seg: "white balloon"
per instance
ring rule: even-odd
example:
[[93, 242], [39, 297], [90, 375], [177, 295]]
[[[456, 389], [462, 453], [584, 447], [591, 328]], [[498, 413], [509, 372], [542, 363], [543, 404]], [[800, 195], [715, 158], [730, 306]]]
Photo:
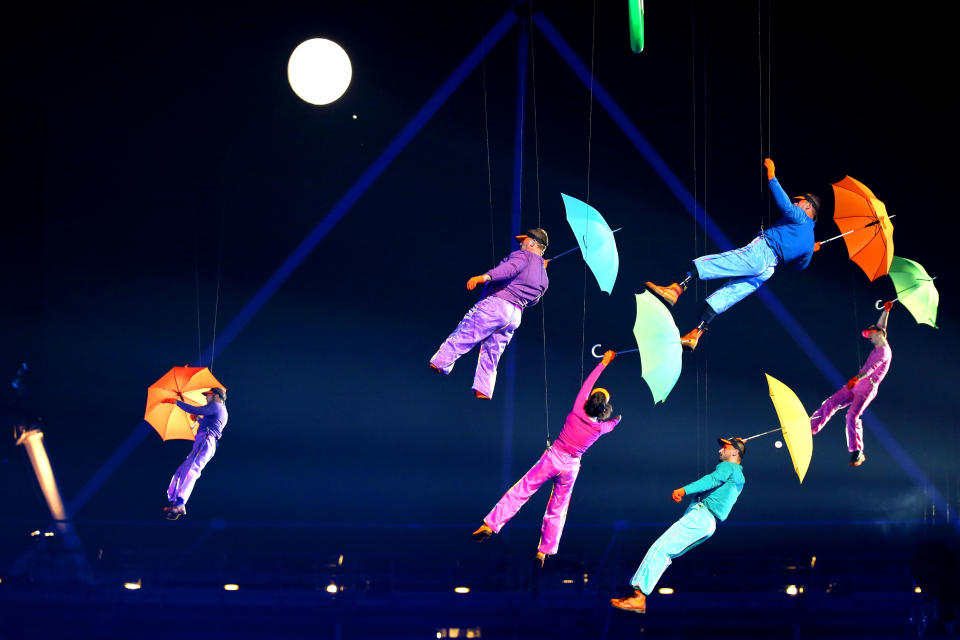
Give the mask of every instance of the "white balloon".
[[295, 48], [290, 56], [287, 70], [289, 83], [296, 95], [306, 102], [316, 105], [324, 105], [333, 102], [342, 96], [349, 86], [352, 76], [352, 67], [346, 51], [336, 43], [326, 39], [314, 38], [303, 42]]
[[778, 441], [775, 441], [774, 445], [776, 448], [780, 448], [782, 447], [782, 443], [780, 440], [776, 440]]

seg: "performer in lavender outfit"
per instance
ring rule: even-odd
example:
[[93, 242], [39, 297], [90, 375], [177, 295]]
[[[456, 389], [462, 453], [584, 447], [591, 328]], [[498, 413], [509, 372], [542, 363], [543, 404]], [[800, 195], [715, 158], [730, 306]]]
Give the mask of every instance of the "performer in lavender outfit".
[[430, 366], [442, 374], [449, 374], [458, 358], [477, 345], [481, 345], [473, 386], [477, 398], [491, 399], [495, 385], [498, 360], [520, 324], [523, 309], [536, 304], [550, 285], [545, 271], [546, 263], [542, 256], [548, 244], [548, 234], [542, 229], [536, 228], [516, 237], [521, 242], [520, 249], [514, 251], [496, 267], [483, 274], [469, 278], [466, 289], [473, 291], [478, 284], [491, 283], [484, 287], [482, 297], [466, 314], [456, 329], [444, 342], [430, 360]]
[[[225, 405], [226, 391], [222, 388], [214, 388], [204, 393], [207, 403], [202, 406], [194, 406], [182, 401], [174, 401], [179, 409], [199, 416], [199, 423], [193, 447], [190, 453], [178, 468], [173, 476], [167, 492], [170, 505], [163, 508], [167, 519], [174, 520], [186, 514], [185, 505], [202, 470], [215, 454], [217, 443], [228, 420], [228, 413]], [[165, 401], [173, 404], [172, 398]]]
[[545, 482], [552, 480], [554, 485], [543, 520], [537, 557], [542, 566], [546, 556], [557, 552], [574, 484], [579, 473], [581, 456], [600, 436], [613, 430], [622, 418], [618, 415], [611, 420], [612, 408], [609, 391], [601, 388], [591, 389], [604, 369], [615, 357], [615, 351], [606, 351], [602, 360], [585, 381], [557, 439], [542, 455], [538, 462], [505, 494], [485, 518], [483, 524], [472, 535], [473, 539], [481, 542], [500, 530]]
[[892, 351], [887, 341], [887, 325], [889, 313], [895, 301], [884, 302], [883, 310], [876, 324], [869, 327], [862, 332], [863, 337], [869, 339], [874, 346], [865, 363], [859, 372], [825, 401], [811, 418], [811, 431], [816, 435], [838, 410], [849, 407], [846, 416], [846, 433], [848, 449], [851, 453], [851, 466], [860, 466], [865, 461], [863, 439], [863, 430], [861, 418], [867, 407], [877, 394], [879, 385], [889, 370], [892, 356]]

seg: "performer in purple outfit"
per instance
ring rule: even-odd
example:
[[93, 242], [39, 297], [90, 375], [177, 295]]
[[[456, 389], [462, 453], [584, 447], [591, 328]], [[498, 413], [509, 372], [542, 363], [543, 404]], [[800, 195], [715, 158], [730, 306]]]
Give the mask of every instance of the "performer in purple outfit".
[[602, 360], [585, 381], [557, 439], [542, 455], [538, 461], [500, 500], [484, 519], [482, 526], [472, 533], [473, 539], [481, 542], [500, 530], [545, 482], [552, 480], [554, 485], [543, 520], [537, 557], [542, 566], [546, 556], [557, 552], [574, 484], [579, 473], [581, 456], [600, 436], [613, 430], [622, 418], [618, 415], [611, 420], [612, 408], [609, 391], [601, 388], [591, 389], [605, 368], [615, 357], [615, 351], [606, 351]]
[[846, 433], [848, 449], [851, 453], [851, 466], [860, 466], [865, 460], [863, 438], [862, 415], [877, 393], [879, 385], [889, 370], [892, 356], [892, 352], [886, 338], [888, 315], [895, 301], [884, 302], [883, 310], [876, 324], [869, 327], [862, 332], [863, 337], [869, 339], [874, 347], [859, 373], [826, 400], [811, 418], [811, 429], [813, 434], [817, 434], [831, 417], [839, 410], [848, 407], [846, 418]]
[[521, 242], [520, 249], [514, 251], [496, 267], [483, 274], [469, 278], [466, 289], [473, 290], [478, 284], [489, 283], [484, 288], [481, 298], [466, 314], [456, 329], [443, 343], [430, 360], [430, 366], [440, 373], [449, 374], [458, 358], [480, 343], [480, 351], [473, 386], [477, 398], [491, 399], [495, 385], [498, 360], [520, 324], [523, 309], [536, 304], [550, 285], [545, 271], [546, 263], [542, 256], [548, 244], [548, 234], [542, 229], [536, 228], [516, 237]]
[[163, 509], [168, 520], [175, 520], [186, 514], [185, 505], [202, 470], [215, 454], [217, 443], [228, 420], [228, 414], [225, 404], [226, 393], [224, 388], [214, 388], [204, 393], [207, 403], [202, 406], [194, 406], [182, 401], [176, 401], [177, 407], [186, 412], [199, 416], [199, 423], [193, 447], [190, 453], [178, 468], [173, 476], [167, 492], [170, 504]]

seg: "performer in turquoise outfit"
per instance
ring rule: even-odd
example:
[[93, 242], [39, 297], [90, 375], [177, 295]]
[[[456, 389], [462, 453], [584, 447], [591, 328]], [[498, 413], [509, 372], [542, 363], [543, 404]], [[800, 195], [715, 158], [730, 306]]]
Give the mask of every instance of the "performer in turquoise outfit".
[[674, 559], [701, 544], [714, 534], [717, 520], [725, 521], [745, 484], [742, 468], [742, 459], [745, 454], [745, 442], [739, 438], [718, 438], [720, 460], [713, 472], [683, 487], [673, 491], [672, 499], [679, 503], [687, 493], [695, 496], [681, 518], [653, 543], [630, 582], [634, 590], [633, 596], [610, 599], [613, 607], [638, 613], [646, 613], [646, 597], [652, 592], [663, 573]]

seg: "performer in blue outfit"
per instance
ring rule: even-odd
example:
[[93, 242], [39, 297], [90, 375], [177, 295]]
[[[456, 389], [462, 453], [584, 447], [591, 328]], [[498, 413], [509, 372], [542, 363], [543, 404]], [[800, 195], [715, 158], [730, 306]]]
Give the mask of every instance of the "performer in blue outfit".
[[630, 582], [634, 590], [633, 596], [610, 599], [613, 607], [638, 613], [646, 613], [646, 597], [652, 592], [663, 573], [674, 559], [701, 544], [714, 534], [717, 520], [725, 521], [745, 484], [742, 468], [742, 459], [745, 454], [745, 441], [739, 438], [720, 438], [719, 462], [713, 472], [672, 492], [672, 499], [679, 503], [687, 493], [696, 497], [685, 510], [684, 515], [653, 543]]
[[692, 279], [698, 277], [705, 280], [721, 278], [730, 278], [722, 287], [707, 297], [698, 326], [682, 337], [681, 342], [685, 350], [694, 350], [707, 327], [714, 318], [756, 290], [773, 275], [775, 267], [788, 262], [801, 271], [809, 265], [813, 253], [819, 248], [814, 241], [814, 227], [820, 207], [820, 198], [808, 192], [790, 199], [775, 176], [775, 165], [769, 157], [764, 161], [772, 197], [783, 215], [771, 228], [764, 230], [747, 246], [718, 254], [703, 256], [693, 260], [694, 269], [686, 274], [684, 279], [666, 286], [659, 286], [647, 281], [646, 286], [667, 304], [673, 307]]
[[180, 400], [167, 399], [163, 402], [176, 403], [178, 408], [191, 414], [199, 416], [199, 422], [192, 450], [178, 468], [172, 478], [167, 493], [170, 504], [163, 509], [167, 520], [176, 520], [186, 514], [185, 504], [189, 499], [195, 484], [203, 469], [215, 454], [218, 441], [228, 420], [228, 413], [225, 406], [226, 390], [218, 387], [203, 393], [208, 403], [201, 406], [192, 405]]

